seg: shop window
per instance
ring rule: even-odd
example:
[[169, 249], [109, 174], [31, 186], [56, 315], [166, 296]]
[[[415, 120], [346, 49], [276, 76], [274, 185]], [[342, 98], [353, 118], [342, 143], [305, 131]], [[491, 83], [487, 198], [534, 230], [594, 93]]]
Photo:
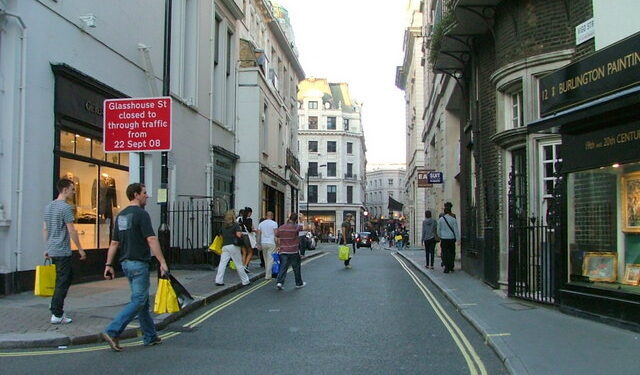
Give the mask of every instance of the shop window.
[[[68, 202], [73, 207], [76, 227], [78, 231], [81, 244], [85, 249], [108, 248], [115, 216], [119, 213], [120, 209], [128, 203], [126, 196], [126, 188], [129, 182], [128, 166], [129, 162], [128, 153], [115, 153], [105, 154], [102, 150], [102, 142], [92, 138], [65, 131], [60, 131], [58, 150], [60, 152], [59, 163], [60, 178], [66, 178], [74, 182], [76, 193]], [[75, 243], [71, 242], [72, 249], [76, 249]]]
[[638, 268], [640, 263], [640, 162], [621, 166], [615, 166], [571, 173], [567, 177], [567, 226], [569, 267], [568, 282], [592, 287], [640, 294], [640, 272]]

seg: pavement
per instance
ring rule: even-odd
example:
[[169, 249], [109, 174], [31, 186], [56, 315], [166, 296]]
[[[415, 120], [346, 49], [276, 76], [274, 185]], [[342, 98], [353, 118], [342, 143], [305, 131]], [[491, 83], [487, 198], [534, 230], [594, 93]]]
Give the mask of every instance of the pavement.
[[[437, 258], [435, 270], [426, 269], [423, 250], [409, 248], [397, 253], [411, 263], [434, 284], [482, 336], [503, 362], [510, 374], [578, 374], [582, 375], [601, 374], [636, 374], [639, 362], [637, 357], [640, 334], [609, 325], [560, 312], [554, 307], [508, 298], [504, 290], [496, 290], [460, 270], [460, 263], [456, 264], [455, 273], [444, 274]], [[99, 334], [129, 300], [129, 289], [125, 277], [112, 280], [72, 285], [65, 303], [66, 312], [75, 321], [66, 325], [50, 325], [49, 298], [37, 297], [28, 292], [0, 298], [0, 349], [12, 349], [42, 347], [56, 347], [100, 342]], [[213, 280], [215, 273], [211, 270], [189, 270], [173, 269], [172, 274], [195, 296], [195, 301], [179, 312], [171, 314], [152, 315], [159, 330], [201, 306], [212, 302], [242, 287], [236, 272], [228, 269], [225, 275], [225, 286], [215, 286]], [[250, 268], [254, 271], [250, 276], [252, 282], [264, 278], [264, 271], [255, 259]], [[139, 329], [133, 323], [123, 334], [123, 338], [140, 336]], [[318, 250], [306, 252], [308, 259], [324, 252]], [[152, 280], [150, 294], [155, 293], [156, 281]]]
[[421, 249], [406, 249], [397, 253], [410, 262], [434, 284], [471, 324], [475, 327], [504, 363], [510, 374], [572, 374], [588, 375], [614, 374], [618, 375], [638, 373], [638, 345], [640, 345], [640, 334], [613, 326], [560, 312], [555, 307], [531, 303], [518, 299], [508, 298], [506, 291], [493, 289], [460, 269], [460, 263], [456, 262], [455, 272], [444, 274], [437, 257], [434, 271], [426, 268], [425, 252]]
[[[38, 297], [28, 292], [0, 297], [0, 349], [14, 349], [48, 347], [57, 347], [101, 342], [99, 335], [115, 316], [130, 301], [130, 291], [127, 279], [122, 276], [113, 280], [104, 280], [72, 285], [65, 300], [65, 314], [74, 320], [71, 324], [52, 325], [49, 321], [51, 314], [49, 310], [50, 297]], [[190, 293], [195, 298], [193, 302], [178, 312], [170, 314], [152, 314], [157, 329], [161, 330], [171, 323], [195, 310], [243, 287], [235, 270], [227, 269], [225, 273], [224, 286], [216, 286], [214, 282], [215, 271], [208, 269], [181, 269], [176, 266], [170, 271]], [[259, 267], [259, 261], [255, 257], [249, 268], [253, 272], [249, 275], [251, 282], [263, 279], [265, 275], [264, 269]], [[142, 336], [134, 320], [122, 334], [123, 339]], [[151, 272], [150, 299], [152, 310], [157, 282], [155, 272]], [[320, 251], [307, 251], [306, 258], [311, 258], [323, 253]]]

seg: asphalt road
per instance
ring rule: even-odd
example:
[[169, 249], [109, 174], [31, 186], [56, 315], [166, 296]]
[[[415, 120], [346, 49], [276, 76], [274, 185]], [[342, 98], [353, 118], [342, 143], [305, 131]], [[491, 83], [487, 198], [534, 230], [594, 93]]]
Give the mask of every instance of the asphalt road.
[[303, 279], [308, 283], [304, 289], [294, 289], [293, 273], [288, 274], [284, 291], [275, 290], [274, 282], [257, 282], [193, 313], [163, 331], [164, 344], [152, 347], [142, 347], [138, 341], [126, 341], [125, 351], [119, 353], [109, 351], [103, 344], [50, 351], [24, 351], [22, 356], [0, 358], [2, 374], [190, 374], [473, 374], [507, 374], [506, 370], [497, 357], [472, 327], [454, 309], [429, 281], [389, 251], [360, 249], [352, 261], [353, 269], [344, 269], [332, 245], [327, 255], [311, 259], [302, 267]]

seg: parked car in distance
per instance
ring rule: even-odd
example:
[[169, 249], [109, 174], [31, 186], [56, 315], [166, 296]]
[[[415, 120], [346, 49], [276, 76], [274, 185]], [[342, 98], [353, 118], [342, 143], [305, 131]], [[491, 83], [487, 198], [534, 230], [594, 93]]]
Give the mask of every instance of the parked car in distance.
[[358, 248], [363, 247], [367, 247], [371, 248], [372, 245], [371, 234], [370, 232], [360, 232], [356, 234], [356, 247]]

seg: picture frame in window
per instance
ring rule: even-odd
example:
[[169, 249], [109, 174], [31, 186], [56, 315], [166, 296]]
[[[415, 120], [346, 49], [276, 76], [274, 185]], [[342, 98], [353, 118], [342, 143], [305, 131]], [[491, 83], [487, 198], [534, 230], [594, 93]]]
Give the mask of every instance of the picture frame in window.
[[622, 231], [626, 233], [640, 233], [640, 171], [621, 175], [622, 221]]
[[590, 281], [594, 281], [615, 282], [617, 279], [617, 253], [613, 252], [587, 252], [584, 254], [583, 265], [583, 276], [588, 277]]
[[623, 284], [636, 286], [640, 285], [640, 264], [627, 264], [625, 267], [625, 273], [624, 277], [622, 281]]

